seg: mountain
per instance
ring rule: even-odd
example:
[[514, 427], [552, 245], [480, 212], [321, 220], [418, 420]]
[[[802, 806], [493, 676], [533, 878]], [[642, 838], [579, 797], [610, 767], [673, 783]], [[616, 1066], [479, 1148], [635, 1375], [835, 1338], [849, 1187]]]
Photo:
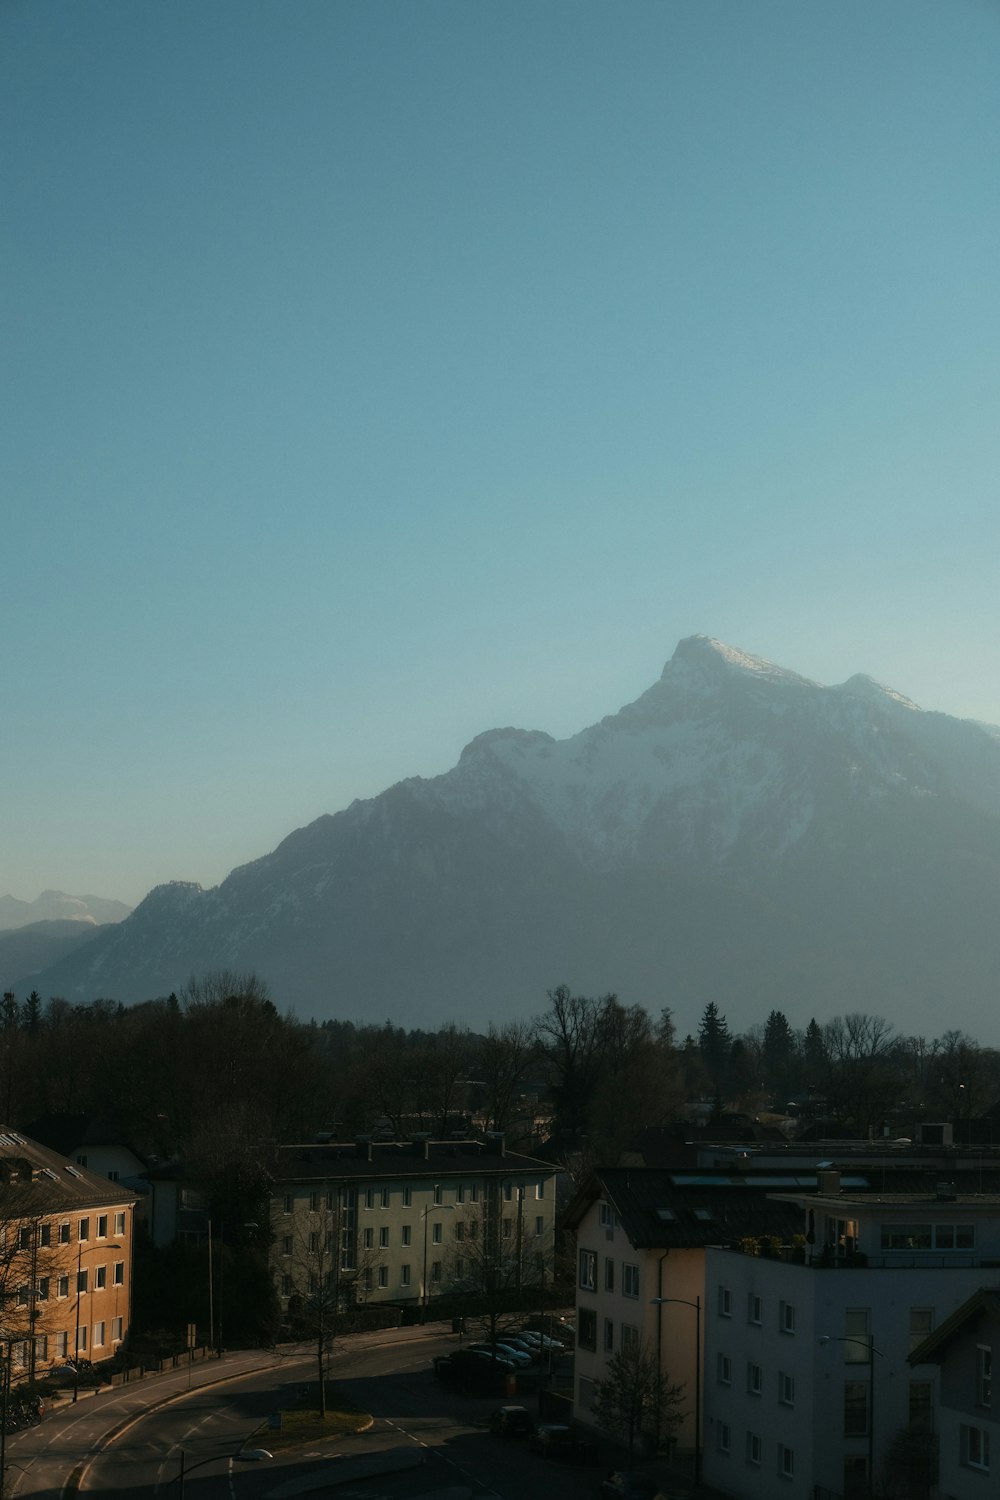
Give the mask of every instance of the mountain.
[[22, 901], [8, 894], [0, 898], [0, 932], [7, 932], [40, 922], [69, 921], [87, 924], [93, 926], [120, 922], [130, 914], [132, 908], [118, 901], [90, 895], [72, 896], [58, 891], [46, 890], [33, 902]]
[[101, 929], [92, 922], [73, 920], [35, 921], [10, 931], [0, 931], [0, 975], [17, 974], [23, 976], [15, 990], [21, 999], [35, 987], [34, 976], [95, 939]]
[[539, 731], [495, 728], [471, 741], [452, 770], [434, 779], [413, 778], [290, 834], [271, 854], [234, 871], [214, 890], [176, 883], [155, 888], [128, 919], [32, 980], [46, 994], [136, 1000], [177, 989], [190, 975], [221, 968], [252, 969], [269, 981], [275, 1000], [304, 1015], [433, 1024], [452, 1018], [474, 1025], [543, 1009], [545, 990], [563, 981], [588, 995], [614, 989], [628, 1002], [671, 1006], [682, 1029], [694, 1028], [706, 1001], [716, 1001], [735, 1030], [762, 1020], [776, 1006], [796, 1025], [857, 1009], [883, 1014], [905, 1031], [936, 1035], [953, 1026], [979, 1035], [1000, 975], [1000, 923], [996, 922], [1000, 843], [1000, 729], [929, 712], [864, 675], [830, 688], [701, 635], [681, 641], [658, 682], [632, 704], [564, 741]]

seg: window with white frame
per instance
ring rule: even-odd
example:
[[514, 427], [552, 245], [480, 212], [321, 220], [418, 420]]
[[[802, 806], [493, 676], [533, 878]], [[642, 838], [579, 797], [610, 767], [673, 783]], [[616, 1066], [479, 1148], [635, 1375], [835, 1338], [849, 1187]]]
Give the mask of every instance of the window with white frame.
[[440, 1283], [442, 1279], [442, 1264], [439, 1260], [432, 1263], [432, 1269], [431, 1280], [435, 1283]]
[[762, 1444], [760, 1435], [750, 1431], [746, 1431], [745, 1456], [747, 1464], [760, 1467], [762, 1452]]
[[762, 1366], [752, 1361], [747, 1363], [747, 1390], [749, 1394], [756, 1396], [762, 1395], [763, 1389], [763, 1373]]
[[113, 1270], [113, 1284], [117, 1286], [124, 1285], [124, 1262], [119, 1261], [114, 1263]]
[[987, 1408], [991, 1406], [991, 1381], [992, 1363], [991, 1346], [978, 1345], [976, 1353], [976, 1404]]
[[628, 1324], [622, 1323], [621, 1328], [621, 1347], [623, 1352], [638, 1347], [640, 1336], [638, 1327]]
[[401, 1225], [400, 1235], [401, 1233], [401, 1245], [408, 1248], [411, 1244], [412, 1227], [409, 1224]]
[[121, 1343], [123, 1336], [123, 1319], [120, 1315], [112, 1319], [111, 1331], [112, 1343]]
[[294, 1209], [294, 1199], [292, 1194], [284, 1194], [282, 1201], [284, 1214], [291, 1214]]
[[790, 1335], [795, 1334], [796, 1322], [796, 1306], [782, 1299], [779, 1304], [779, 1329], [783, 1334]]
[[911, 1353], [933, 1331], [934, 1317], [933, 1309], [925, 1307], [910, 1307], [909, 1312], [909, 1345], [908, 1352]]
[[534, 1196], [536, 1200], [540, 1200], [544, 1199], [545, 1193], [545, 1180], [540, 1180], [534, 1184]]
[[785, 1372], [779, 1372], [778, 1383], [778, 1399], [781, 1404], [794, 1407], [795, 1401], [795, 1380], [793, 1376]]
[[80, 1219], [78, 1223], [78, 1239], [81, 1241], [87, 1241], [90, 1236], [90, 1221], [88, 1216]]
[[319, 1211], [320, 1205], [320, 1192], [317, 1190], [311, 1190], [309, 1196], [309, 1208], [310, 1212], [315, 1212]]
[[855, 1308], [845, 1310], [844, 1338], [843, 1343], [845, 1363], [869, 1363], [869, 1308]]
[[975, 1229], [973, 1224], [943, 1223], [897, 1223], [881, 1225], [880, 1241], [882, 1251], [967, 1251], [975, 1248]]
[[456, 1187], [456, 1203], [461, 1204], [465, 1203], [465, 1185], [460, 1183]]
[[617, 1216], [614, 1209], [609, 1203], [602, 1201], [599, 1208], [600, 1223], [603, 1228], [610, 1230], [614, 1230], [617, 1225]]
[[732, 1315], [732, 1292], [730, 1288], [720, 1285], [718, 1288], [718, 1314], [723, 1317], [730, 1318]]
[[432, 1243], [439, 1244], [443, 1242], [443, 1225], [441, 1221], [437, 1221], [432, 1226]]
[[58, 1242], [61, 1244], [66, 1244], [70, 1242], [70, 1223], [64, 1222], [58, 1226]]
[[717, 1451], [721, 1454], [728, 1455], [731, 1451], [731, 1429], [729, 1425], [723, 1422], [716, 1423], [716, 1445]]
[[386, 1209], [390, 1207], [390, 1189], [388, 1185], [382, 1185], [379, 1191], [379, 1207]]
[[412, 1187], [405, 1183], [402, 1189], [402, 1207], [412, 1207]]
[[867, 1436], [869, 1429], [869, 1389], [867, 1381], [847, 1381], [844, 1385], [844, 1414], [843, 1430], [846, 1437]]
[[98, 1348], [103, 1347], [105, 1340], [105, 1322], [101, 1320], [94, 1323], [93, 1328], [93, 1348]]
[[68, 1357], [68, 1331], [61, 1331], [54, 1334], [55, 1357], [59, 1359], [64, 1359]]
[[986, 1472], [990, 1470], [990, 1434], [988, 1430], [963, 1423], [960, 1428], [960, 1461], [963, 1466]]
[[761, 1325], [763, 1321], [763, 1311], [762, 1300], [760, 1296], [753, 1293], [748, 1293], [748, 1323], [755, 1325]]
[[362, 1272], [362, 1283], [363, 1291], [367, 1293], [371, 1291], [373, 1286], [373, 1271], [371, 1267], [365, 1267]]
[[372, 1227], [367, 1227], [362, 1230], [362, 1249], [369, 1250], [374, 1248], [374, 1231]]
[[535, 1217], [535, 1225], [534, 1238], [542, 1238], [544, 1234], [544, 1216], [539, 1215]]
[[719, 1384], [727, 1386], [731, 1385], [732, 1381], [732, 1363], [731, 1358], [727, 1354], [719, 1353], [717, 1356], [717, 1380]]
[[503, 1198], [505, 1202], [509, 1202], [513, 1201], [513, 1185], [510, 1181], [503, 1184]]
[[586, 1249], [580, 1249], [578, 1258], [579, 1274], [579, 1288], [592, 1292], [596, 1292], [597, 1280], [597, 1253]]
[[57, 1282], [57, 1297], [64, 1298], [69, 1296], [69, 1275], [63, 1275], [58, 1277]]
[[784, 1444], [778, 1444], [778, 1461], [777, 1468], [779, 1477], [791, 1481], [794, 1477], [794, 1452]]
[[388, 1248], [390, 1241], [390, 1231], [388, 1226], [382, 1226], [379, 1230], [379, 1247], [382, 1249]]
[[114, 1232], [116, 1236], [125, 1234], [125, 1222], [126, 1216], [124, 1211], [117, 1211], [115, 1215], [114, 1228]]
[[100, 1265], [95, 1268], [95, 1289], [104, 1289], [107, 1285], [107, 1269], [106, 1265]]
[[624, 1263], [622, 1267], [622, 1294], [628, 1297], [639, 1298], [639, 1266], [636, 1264]]
[[282, 1237], [281, 1244], [282, 1250], [282, 1254], [289, 1257], [293, 1252], [293, 1238], [290, 1234]]
[[411, 1267], [409, 1263], [403, 1263], [400, 1267], [400, 1281], [402, 1286], [409, 1286], [411, 1283]]
[[378, 1287], [383, 1288], [388, 1287], [389, 1281], [389, 1272], [387, 1266], [382, 1265], [378, 1269]]
[[435, 1184], [433, 1188], [433, 1201], [435, 1205], [440, 1206], [443, 1202], [443, 1188], [441, 1184]]
[[372, 1186], [367, 1186], [364, 1191], [364, 1201], [363, 1205], [366, 1210], [370, 1210], [374, 1208], [376, 1199], [375, 1200], [376, 1189]]

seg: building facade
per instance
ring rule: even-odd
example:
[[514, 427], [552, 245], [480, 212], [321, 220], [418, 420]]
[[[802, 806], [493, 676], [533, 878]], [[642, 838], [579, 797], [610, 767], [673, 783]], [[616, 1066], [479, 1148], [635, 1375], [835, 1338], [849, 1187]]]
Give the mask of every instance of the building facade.
[[282, 1315], [287, 1321], [297, 1304], [334, 1286], [338, 1303], [378, 1303], [421, 1306], [427, 1311], [439, 1296], [513, 1294], [552, 1285], [554, 1270], [555, 1169], [539, 1160], [507, 1151], [501, 1137], [484, 1140], [436, 1141], [426, 1137], [407, 1142], [312, 1143], [277, 1148], [270, 1163], [271, 1266]]
[[79, 1357], [96, 1364], [113, 1357], [128, 1338], [130, 1324], [133, 1229], [136, 1195], [114, 1182], [69, 1161], [28, 1138], [10, 1131], [0, 1134], [0, 1310], [0, 1335], [13, 1379], [40, 1377], [56, 1366]]

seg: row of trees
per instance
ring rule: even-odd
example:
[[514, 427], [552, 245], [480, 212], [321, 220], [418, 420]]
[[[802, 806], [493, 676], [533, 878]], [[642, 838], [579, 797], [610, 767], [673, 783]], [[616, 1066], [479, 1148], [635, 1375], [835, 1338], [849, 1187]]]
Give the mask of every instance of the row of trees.
[[678, 1039], [669, 1009], [656, 1016], [613, 995], [583, 997], [562, 986], [549, 992], [545, 1009], [535, 1020], [492, 1024], [483, 1036], [450, 1025], [433, 1032], [346, 1022], [306, 1023], [280, 1013], [255, 976], [222, 972], [190, 983], [180, 995], [127, 1008], [107, 999], [76, 1007], [58, 998], [4, 996], [0, 1010], [0, 1107], [5, 1125], [27, 1130], [40, 1118], [58, 1113], [99, 1117], [144, 1155], [183, 1156], [189, 1165], [239, 1193], [261, 1141], [308, 1139], [324, 1128], [344, 1138], [363, 1133], [449, 1132], [470, 1120], [527, 1144], [551, 1133], [587, 1146], [587, 1155], [611, 1160], [639, 1128], [675, 1120], [694, 1099], [750, 1113], [820, 1110], [846, 1129], [864, 1135], [901, 1111], [928, 1118], [961, 1120], [980, 1115], [1000, 1096], [1000, 1054], [953, 1030], [934, 1040], [900, 1036], [880, 1017], [851, 1013], [797, 1032], [777, 1009], [762, 1024], [734, 1037], [716, 1005], [706, 1005], [696, 1035]]

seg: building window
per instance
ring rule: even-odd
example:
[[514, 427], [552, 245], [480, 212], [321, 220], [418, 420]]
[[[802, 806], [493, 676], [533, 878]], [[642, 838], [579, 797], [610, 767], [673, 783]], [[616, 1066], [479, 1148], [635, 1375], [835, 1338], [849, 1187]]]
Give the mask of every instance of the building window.
[[639, 1298], [639, 1269], [638, 1265], [625, 1263], [622, 1268], [622, 1289], [623, 1295], [634, 1298]]
[[909, 1347], [908, 1352], [912, 1353], [915, 1348], [933, 1331], [933, 1309], [927, 1308], [914, 1307], [909, 1309]]
[[794, 1479], [794, 1454], [792, 1450], [783, 1444], [778, 1444], [778, 1474], [781, 1478], [790, 1480]]
[[309, 1210], [316, 1213], [320, 1207], [320, 1194], [318, 1190], [311, 1190], [309, 1196]]
[[57, 1296], [61, 1298], [69, 1296], [69, 1275], [63, 1275], [58, 1277], [57, 1284]]
[[283, 1214], [292, 1214], [294, 1207], [293, 1195], [289, 1194], [285, 1194], [283, 1197]]
[[779, 1392], [778, 1399], [781, 1404], [789, 1406], [795, 1406], [795, 1380], [793, 1376], [783, 1372], [779, 1372], [778, 1388]]
[[869, 1363], [869, 1309], [856, 1309], [845, 1310], [844, 1358], [846, 1363]]
[[535, 1238], [541, 1238], [544, 1234], [544, 1217], [540, 1215], [535, 1217]]
[[513, 1184], [509, 1182], [505, 1182], [503, 1185], [503, 1198], [505, 1202], [511, 1202], [513, 1199]]
[[362, 1288], [365, 1293], [370, 1293], [373, 1285], [373, 1273], [371, 1267], [366, 1267], [362, 1272]]
[[33, 1241], [33, 1232], [31, 1226], [23, 1226], [19, 1229], [18, 1236], [18, 1247], [22, 1250], [30, 1249]]
[[106, 1214], [97, 1216], [97, 1223], [96, 1238], [107, 1238], [108, 1216]]
[[442, 1279], [442, 1264], [439, 1260], [432, 1263], [432, 1271], [431, 1280], [436, 1283], [440, 1283]]
[[400, 1281], [402, 1286], [407, 1287], [411, 1284], [411, 1267], [409, 1263], [403, 1263], [400, 1268]]
[[580, 1347], [591, 1352], [596, 1352], [597, 1324], [597, 1317], [593, 1309], [581, 1307], [578, 1310], [578, 1343]]
[[103, 1346], [105, 1341], [105, 1323], [102, 1319], [102, 1321], [95, 1322], [93, 1329], [93, 1346], [95, 1349]]
[[408, 1184], [403, 1186], [402, 1191], [402, 1203], [403, 1207], [412, 1207], [412, 1187]]
[[579, 1252], [579, 1285], [582, 1289], [592, 1292], [596, 1292], [597, 1274], [597, 1253], [582, 1248]]
[[976, 1352], [976, 1404], [988, 1408], [991, 1404], [991, 1346], [979, 1345]]
[[479, 1202], [479, 1184], [474, 1182], [470, 1187], [470, 1201], [475, 1204]]
[[64, 1359], [68, 1357], [68, 1332], [62, 1331], [56, 1333], [54, 1337], [55, 1357], [58, 1359]]
[[118, 1211], [115, 1215], [115, 1225], [114, 1232], [116, 1236], [125, 1234], [126, 1223], [126, 1215], [124, 1211]]
[[70, 1225], [67, 1221], [59, 1225], [58, 1234], [58, 1242], [61, 1244], [68, 1244], [70, 1241]]
[[78, 1353], [86, 1351], [87, 1347], [88, 1331], [86, 1326], [80, 1326], [78, 1333], [78, 1340], [76, 1347]]
[[411, 1244], [411, 1226], [409, 1224], [401, 1226], [401, 1245], [408, 1248]]
[[310, 1253], [315, 1254], [319, 1252], [320, 1246], [320, 1236], [318, 1231], [311, 1231], [309, 1237], [309, 1249]]
[[747, 1362], [747, 1390], [749, 1394], [757, 1396], [762, 1395], [763, 1387], [763, 1375], [762, 1366], [753, 1362]]
[[869, 1428], [869, 1391], [867, 1382], [847, 1381], [844, 1386], [844, 1435], [850, 1437], [867, 1436]]
[[369, 1185], [364, 1191], [364, 1207], [367, 1211], [373, 1209], [375, 1205], [375, 1188]]
[[727, 1355], [720, 1353], [717, 1357], [717, 1377], [718, 1383], [727, 1386], [731, 1385], [732, 1381], [732, 1365], [731, 1358]]
[[756, 1294], [750, 1293], [748, 1297], [748, 1322], [754, 1325], [761, 1325], [763, 1320], [762, 1300], [760, 1296]]
[[369, 1250], [374, 1248], [374, 1230], [370, 1227], [365, 1227], [362, 1232], [362, 1249]]
[[614, 1348], [614, 1319], [604, 1318], [604, 1353], [612, 1353]]
[[639, 1343], [639, 1330], [636, 1326], [623, 1323], [621, 1326], [621, 1347], [623, 1352], [630, 1349], [637, 1348]]
[[730, 1318], [732, 1315], [732, 1293], [730, 1288], [719, 1285], [718, 1290], [718, 1314], [723, 1317]]
[[886, 1251], [967, 1251], [975, 1248], [975, 1232], [973, 1224], [957, 1224], [895, 1223], [881, 1226], [881, 1250]]
[[123, 1336], [123, 1318], [119, 1316], [112, 1319], [112, 1343], [121, 1343]]
[[443, 1224], [439, 1221], [432, 1224], [432, 1243], [439, 1244], [443, 1242]]
[[929, 1431], [932, 1427], [932, 1384], [926, 1381], [910, 1381], [909, 1386], [908, 1413], [908, 1422], [911, 1429]]
[[293, 1239], [291, 1235], [284, 1235], [281, 1240], [282, 1254], [288, 1256], [292, 1254], [293, 1246]]
[[534, 1189], [534, 1193], [535, 1199], [539, 1201], [544, 1199], [545, 1193], [545, 1183], [543, 1179], [535, 1184]]
[[104, 1289], [107, 1285], [107, 1269], [106, 1265], [100, 1265], [95, 1268], [95, 1289]]
[[77, 1271], [77, 1280], [76, 1284], [78, 1293], [86, 1293], [88, 1290], [88, 1269], [84, 1268]]
[[87, 1241], [89, 1237], [90, 1224], [89, 1217], [80, 1219], [78, 1225], [78, 1239], [81, 1241]]
[[51, 1243], [51, 1228], [50, 1224], [46, 1223], [40, 1226], [40, 1245], [44, 1248], [50, 1247]]
[[292, 1295], [293, 1285], [293, 1281], [291, 1275], [285, 1273], [281, 1279], [281, 1287], [282, 1295], [286, 1297]]
[[454, 1274], [456, 1279], [461, 1280], [465, 1274], [465, 1260], [461, 1256], [455, 1259]]
[[746, 1435], [745, 1454], [747, 1463], [754, 1466], [760, 1466], [761, 1462], [762, 1447], [761, 1438], [759, 1434], [748, 1431]]
[[960, 1428], [960, 1460], [963, 1466], [974, 1468], [987, 1473], [990, 1468], [990, 1435], [988, 1431], [974, 1426], [962, 1424]]
[[39, 1301], [45, 1301], [49, 1299], [50, 1281], [50, 1277], [43, 1277], [39, 1279], [37, 1295]]
[[124, 1285], [124, 1262], [115, 1262], [113, 1269], [113, 1284], [117, 1286]]
[[379, 1248], [384, 1249], [389, 1248], [390, 1238], [390, 1231], [388, 1226], [382, 1226], [379, 1230]]
[[380, 1208], [387, 1209], [390, 1205], [390, 1190], [388, 1185], [383, 1185], [380, 1190]]
[[435, 1205], [441, 1205], [443, 1202], [443, 1187], [439, 1184], [435, 1184], [433, 1188], [433, 1201]]
[[378, 1284], [380, 1288], [387, 1288], [389, 1283], [388, 1280], [388, 1267], [383, 1265], [378, 1268]]
[[509, 1216], [505, 1216], [502, 1221], [502, 1236], [505, 1238], [510, 1238], [512, 1234], [513, 1224], [513, 1219]]
[[617, 1227], [617, 1217], [615, 1211], [609, 1203], [602, 1201], [600, 1204], [600, 1223], [602, 1227], [612, 1231]]
[[796, 1320], [795, 1305], [781, 1300], [779, 1307], [779, 1328], [782, 1333], [790, 1335], [795, 1333]]
[[728, 1455], [731, 1450], [731, 1429], [729, 1425], [723, 1422], [719, 1422], [716, 1426], [716, 1443], [717, 1451], [722, 1454]]
[[615, 1264], [613, 1258], [605, 1257], [605, 1270], [604, 1287], [606, 1292], [613, 1292], [615, 1284]]

